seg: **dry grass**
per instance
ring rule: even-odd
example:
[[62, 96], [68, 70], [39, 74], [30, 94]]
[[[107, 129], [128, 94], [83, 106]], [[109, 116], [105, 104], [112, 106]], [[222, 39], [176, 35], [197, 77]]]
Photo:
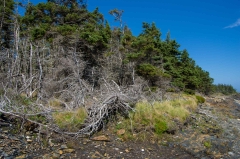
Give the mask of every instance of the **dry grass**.
[[53, 98], [49, 100], [48, 103], [50, 107], [55, 108], [61, 108], [62, 103], [61, 102], [61, 101], [55, 98]]

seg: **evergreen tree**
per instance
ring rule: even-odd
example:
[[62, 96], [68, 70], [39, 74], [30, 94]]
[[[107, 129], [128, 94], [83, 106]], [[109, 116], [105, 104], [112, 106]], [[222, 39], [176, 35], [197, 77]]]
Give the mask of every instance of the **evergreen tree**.
[[1, 40], [0, 41], [1, 47], [10, 48], [11, 45], [13, 45], [13, 32], [14, 14], [14, 7], [15, 3], [14, 0], [1, 0], [0, 3], [0, 36]]

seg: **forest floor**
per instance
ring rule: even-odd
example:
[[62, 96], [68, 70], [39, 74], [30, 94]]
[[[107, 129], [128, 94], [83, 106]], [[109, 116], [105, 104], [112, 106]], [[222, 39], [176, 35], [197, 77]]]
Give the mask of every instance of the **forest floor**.
[[[197, 111], [191, 114], [189, 119], [184, 127], [173, 135], [169, 134], [163, 135], [160, 140], [150, 139], [143, 142], [138, 140], [124, 141], [116, 133], [112, 133], [111, 127], [115, 125], [110, 125], [89, 139], [87, 138], [70, 139], [60, 135], [49, 132], [43, 132], [40, 134], [34, 131], [18, 132], [15, 121], [2, 116], [0, 119], [0, 158], [6, 159], [19, 158], [67, 158], [96, 159], [100, 158], [127, 159], [136, 159], [175, 158], [184, 159], [199, 158], [203, 159], [220, 158], [229, 159], [240, 158], [240, 95], [236, 95], [232, 96], [222, 96], [206, 97], [206, 102], [198, 107]], [[38, 141], [40, 135], [42, 141]]]

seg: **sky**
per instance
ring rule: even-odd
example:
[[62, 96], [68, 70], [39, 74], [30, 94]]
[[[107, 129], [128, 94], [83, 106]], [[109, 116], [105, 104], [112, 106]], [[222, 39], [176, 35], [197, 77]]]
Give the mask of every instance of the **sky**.
[[[160, 30], [162, 34], [161, 39], [165, 39], [167, 32], [170, 31], [171, 35], [171, 39], [174, 39], [181, 45], [180, 50], [187, 49], [190, 56], [202, 69], [209, 72], [211, 77], [214, 79], [214, 84], [230, 84], [240, 93], [240, 0], [87, 0], [88, 8], [92, 12], [97, 6], [100, 12], [104, 15], [105, 19], [109, 22], [112, 27], [119, 26], [119, 23], [114, 21], [114, 18], [108, 12], [113, 9], [123, 10], [122, 20], [125, 26], [126, 24], [135, 36], [139, 35], [142, 31], [142, 23], [146, 22], [150, 23], [154, 22]], [[40, 2], [46, 2], [46, 0], [29, 0], [33, 3], [36, 4]]]

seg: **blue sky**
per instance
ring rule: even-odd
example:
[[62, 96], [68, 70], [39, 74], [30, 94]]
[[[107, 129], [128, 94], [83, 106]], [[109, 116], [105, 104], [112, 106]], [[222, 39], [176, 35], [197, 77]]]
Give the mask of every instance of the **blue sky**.
[[[169, 30], [171, 33], [171, 38], [176, 40], [181, 46], [180, 50], [187, 49], [191, 58], [193, 58], [200, 67], [209, 72], [211, 77], [214, 78], [214, 83], [217, 84], [219, 83], [230, 84], [240, 92], [240, 0], [159, 0], [87, 0], [89, 10], [91, 11], [98, 7], [100, 11], [104, 16], [106, 20], [110, 21], [111, 26], [118, 26], [118, 24], [111, 15], [108, 14], [109, 10], [117, 8], [124, 11], [122, 19], [125, 24], [130, 28], [134, 35], [138, 35], [142, 30], [142, 22], [155, 23], [162, 33], [162, 39], [165, 39], [166, 34]], [[44, 0], [29, 0], [34, 3], [44, 2]]]

